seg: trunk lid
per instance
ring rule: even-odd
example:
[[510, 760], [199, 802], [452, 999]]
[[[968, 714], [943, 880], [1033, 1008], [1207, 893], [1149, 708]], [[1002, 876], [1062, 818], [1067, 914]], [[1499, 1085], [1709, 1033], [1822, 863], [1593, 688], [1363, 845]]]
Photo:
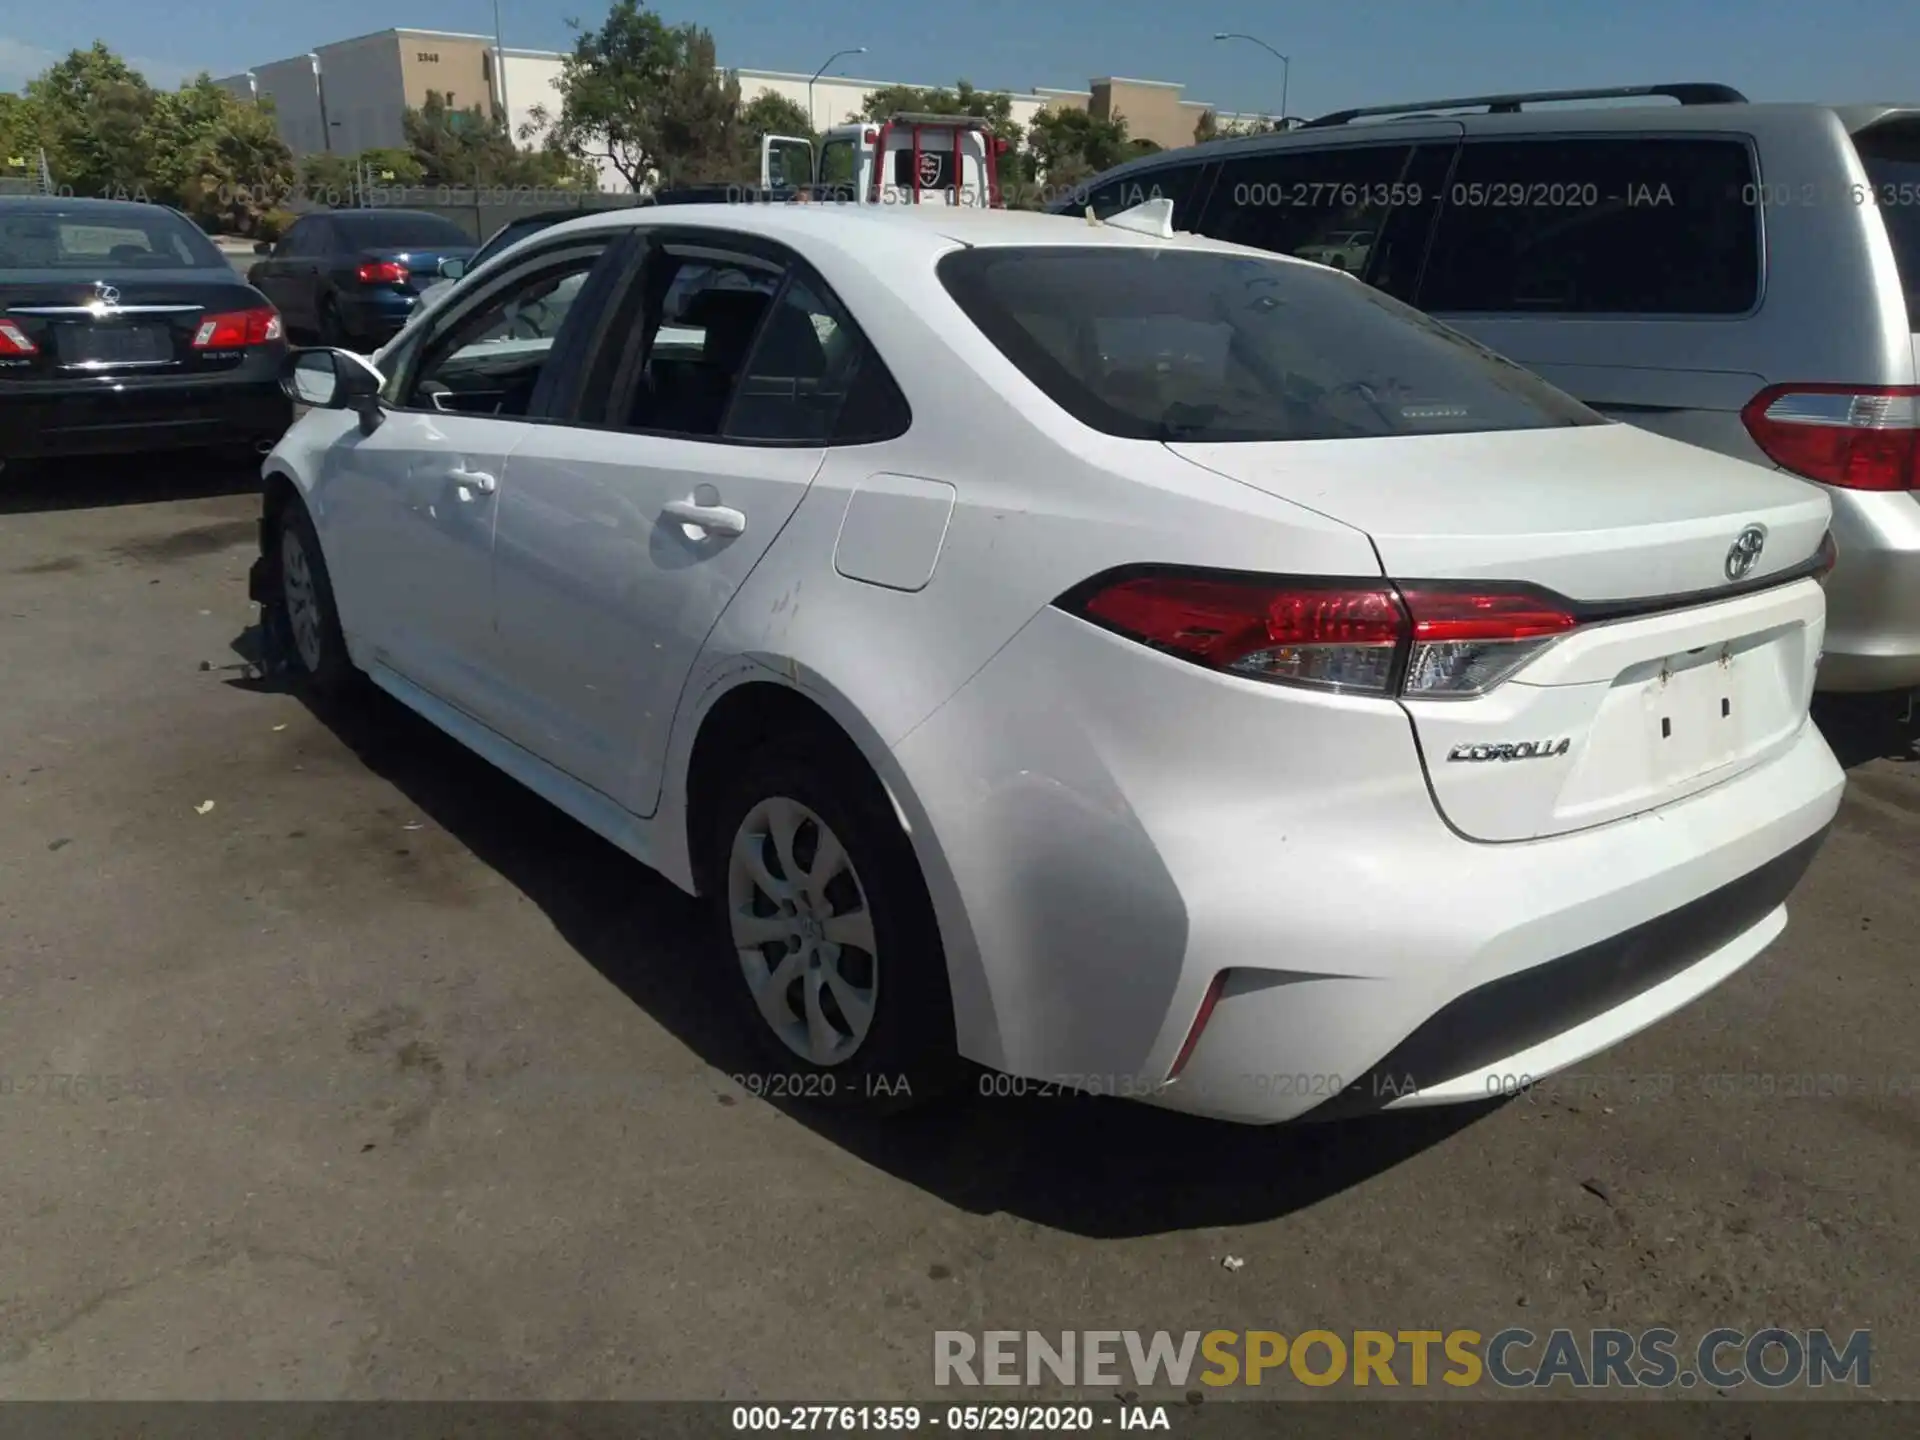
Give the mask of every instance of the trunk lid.
[[479, 247], [472, 246], [429, 245], [425, 246], [377, 247], [364, 249], [359, 252], [356, 264], [390, 262], [405, 268], [408, 277], [395, 288], [417, 295], [440, 279], [439, 266], [446, 259], [470, 260]]
[[[1519, 841], [1582, 829], [1670, 803], [1756, 766], [1789, 745], [1805, 723], [1824, 626], [1824, 595], [1813, 581], [1766, 583], [1802, 568], [1820, 549], [1831, 505], [1817, 486], [1618, 424], [1603, 426], [1329, 442], [1174, 444], [1168, 448], [1191, 462], [1366, 532], [1389, 579], [1538, 586], [1570, 601], [1581, 622], [1504, 682], [1475, 697], [1402, 701], [1416, 731], [1436, 803], [1453, 827], [1474, 840]], [[1758, 555], [1736, 557], [1742, 536], [1758, 530]]]
[[183, 267], [77, 278], [25, 271], [0, 271], [0, 316], [32, 343], [32, 354], [0, 353], [0, 384], [151, 374], [216, 373], [240, 364], [244, 350], [196, 348], [192, 343], [204, 317], [269, 307], [265, 297], [230, 271]]

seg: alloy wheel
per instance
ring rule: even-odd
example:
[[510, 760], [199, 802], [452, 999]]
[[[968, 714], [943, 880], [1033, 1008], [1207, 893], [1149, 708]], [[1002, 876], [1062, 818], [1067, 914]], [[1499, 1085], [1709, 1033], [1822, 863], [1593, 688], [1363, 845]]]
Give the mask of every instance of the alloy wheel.
[[299, 658], [309, 674], [318, 673], [323, 662], [323, 616], [310, 561], [300, 536], [292, 526], [282, 532], [280, 566], [286, 615]]
[[741, 971], [762, 1018], [791, 1052], [823, 1068], [845, 1062], [859, 1050], [874, 1022], [879, 976], [873, 922], [865, 891], [848, 853], [828, 825], [806, 805], [787, 797], [770, 797], [753, 806], [737, 829], [730, 852], [728, 881], [729, 921]]

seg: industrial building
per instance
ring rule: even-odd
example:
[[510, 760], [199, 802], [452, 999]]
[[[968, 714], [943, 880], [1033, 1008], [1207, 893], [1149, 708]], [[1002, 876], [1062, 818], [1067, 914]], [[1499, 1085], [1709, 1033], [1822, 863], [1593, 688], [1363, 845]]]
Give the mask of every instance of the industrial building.
[[[218, 82], [236, 94], [272, 98], [282, 137], [297, 156], [328, 150], [345, 154], [404, 145], [403, 114], [424, 104], [429, 91], [440, 91], [455, 108], [490, 102], [507, 114], [515, 138], [528, 147], [540, 144], [539, 126], [521, 140], [536, 108], [558, 113], [563, 53], [507, 47], [496, 56], [493, 40], [485, 35], [406, 29], [393, 29], [320, 46], [307, 54], [265, 64]], [[1198, 120], [1213, 107], [1184, 98], [1180, 83], [1112, 77], [1092, 80], [1086, 90], [1042, 88], [1010, 92], [1013, 119], [1024, 127], [1045, 109], [1083, 109], [1102, 119], [1124, 115], [1131, 135], [1170, 148], [1191, 143]], [[816, 132], [859, 114], [868, 95], [899, 82], [791, 72], [735, 70], [744, 100], [768, 92], [791, 100], [811, 115]], [[603, 189], [625, 189], [617, 171], [601, 166]]]

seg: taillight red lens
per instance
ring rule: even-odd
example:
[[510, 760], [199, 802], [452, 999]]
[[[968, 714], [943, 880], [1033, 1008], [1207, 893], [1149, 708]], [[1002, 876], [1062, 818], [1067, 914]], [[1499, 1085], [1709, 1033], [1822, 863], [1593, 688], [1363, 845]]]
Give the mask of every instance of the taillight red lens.
[[1179, 571], [1139, 575], [1090, 584], [1062, 599], [1063, 608], [1157, 649], [1217, 670], [1259, 680], [1339, 691], [1429, 699], [1477, 695], [1501, 682], [1579, 622], [1574, 612], [1544, 593], [1517, 586], [1497, 589], [1249, 579]]
[[1920, 488], [1920, 386], [1870, 387], [1820, 384], [1786, 384], [1763, 390], [1742, 410], [1742, 420], [1753, 439], [1770, 459], [1787, 470], [1829, 485], [1857, 490], [1894, 491]]
[[1286, 584], [1162, 574], [1125, 580], [1096, 591], [1080, 604], [1081, 614], [1156, 647], [1226, 672], [1325, 688], [1386, 692], [1398, 648], [1407, 631], [1406, 616], [1390, 587], [1344, 588], [1290, 586]]
[[0, 354], [24, 356], [37, 354], [38, 348], [34, 341], [12, 320], [0, 318]]
[[1413, 698], [1443, 698], [1479, 695], [1507, 678], [1559, 636], [1577, 627], [1577, 616], [1549, 599], [1533, 592], [1483, 592], [1445, 588], [1403, 588], [1401, 594], [1413, 618], [1413, 640], [1403, 691]]
[[364, 284], [398, 284], [406, 282], [409, 276], [408, 268], [394, 261], [376, 261], [361, 264], [356, 271], [357, 279]]
[[1169, 1071], [1167, 1078], [1170, 1082], [1178, 1077], [1190, 1059], [1219, 1000], [1228, 972], [1223, 971], [1216, 973], [1204, 994], [1188, 1033]]
[[196, 330], [192, 343], [195, 349], [233, 349], [279, 341], [284, 334], [279, 313], [271, 307], [259, 307], [250, 310], [204, 315]]

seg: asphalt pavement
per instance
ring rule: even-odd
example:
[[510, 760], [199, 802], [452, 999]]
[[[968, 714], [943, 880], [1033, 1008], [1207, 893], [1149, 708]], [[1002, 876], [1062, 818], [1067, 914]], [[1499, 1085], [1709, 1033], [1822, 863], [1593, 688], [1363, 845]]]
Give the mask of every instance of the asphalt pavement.
[[934, 1329], [1551, 1328], [1873, 1327], [1875, 1392], [1920, 1398], [1920, 1048], [1915, 1045], [1920, 912], [1920, 732], [1887, 709], [1822, 711], [1853, 778], [1835, 834], [1794, 899], [1786, 938], [1705, 1000], [1588, 1066], [1609, 1075], [1501, 1105], [1278, 1131], [1212, 1125], [1112, 1100], [970, 1098], [909, 1123], [843, 1118], [758, 1099], [729, 1077], [751, 1066], [724, 1023], [691, 901], [389, 703], [324, 718], [248, 669], [256, 616], [243, 591], [258, 509], [248, 473], [140, 459], [0, 476], [0, 1209], [0, 1396], [925, 1399]]

